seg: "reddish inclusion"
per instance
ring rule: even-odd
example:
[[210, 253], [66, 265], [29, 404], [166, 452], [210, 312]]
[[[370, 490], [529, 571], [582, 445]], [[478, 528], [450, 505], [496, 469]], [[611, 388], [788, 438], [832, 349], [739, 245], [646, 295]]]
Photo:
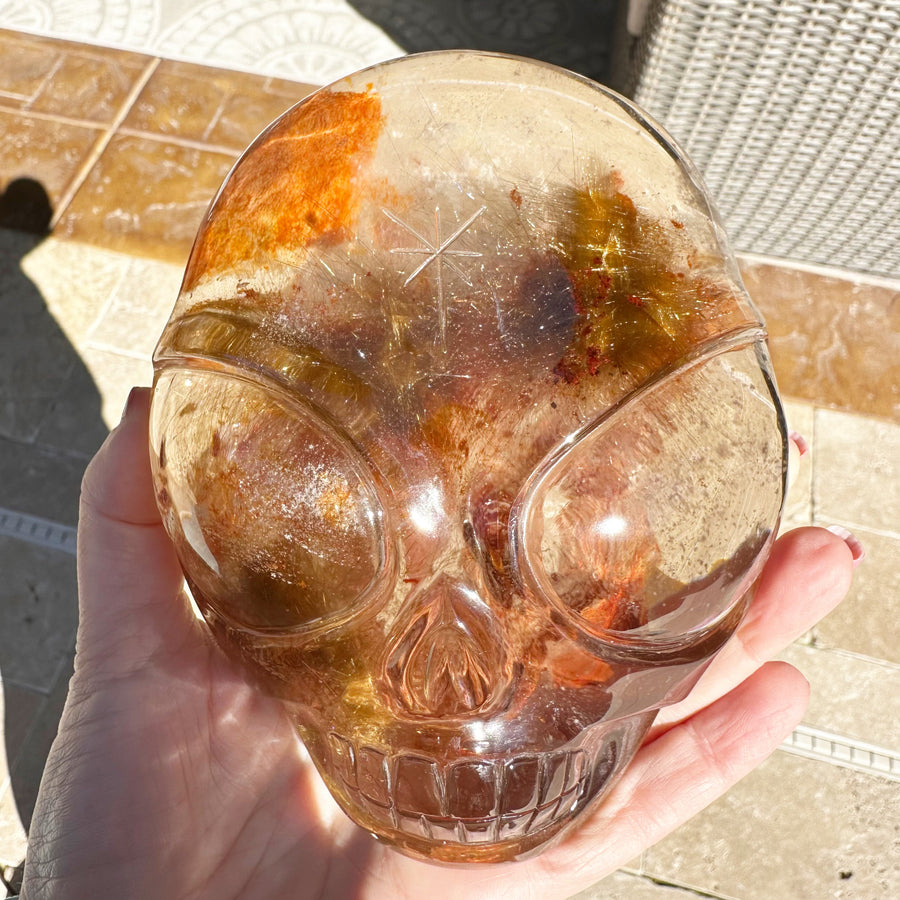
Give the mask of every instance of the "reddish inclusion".
[[[674, 272], [659, 263], [669, 255], [673, 246], [660, 223], [648, 220], [622, 190], [622, 180], [614, 174], [602, 182], [573, 194], [571, 223], [568, 233], [559, 236], [557, 251], [571, 277], [580, 327], [569, 349], [555, 370], [558, 377], [569, 383], [577, 383], [584, 377], [596, 374], [608, 365], [640, 380], [678, 360], [709, 333], [722, 330], [710, 327], [710, 319], [735, 318], [735, 325], [744, 321], [736, 298], [705, 277], [692, 273]], [[671, 220], [673, 234], [683, 229], [683, 223]]]
[[240, 162], [216, 202], [196, 242], [186, 274], [183, 290], [191, 290], [201, 279], [245, 265], [265, 265], [269, 259], [322, 240], [341, 240], [351, 222], [361, 199], [353, 181], [361, 165], [372, 156], [382, 128], [381, 102], [375, 93], [327, 92], [316, 94], [276, 123]]

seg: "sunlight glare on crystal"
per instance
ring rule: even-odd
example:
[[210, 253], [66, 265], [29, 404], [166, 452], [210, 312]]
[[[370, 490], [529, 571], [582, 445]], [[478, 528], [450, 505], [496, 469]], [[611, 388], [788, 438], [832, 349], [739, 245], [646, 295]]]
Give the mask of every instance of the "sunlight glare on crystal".
[[627, 530], [627, 522], [623, 516], [612, 514], [594, 524], [594, 531], [600, 536], [609, 538], [622, 536]]

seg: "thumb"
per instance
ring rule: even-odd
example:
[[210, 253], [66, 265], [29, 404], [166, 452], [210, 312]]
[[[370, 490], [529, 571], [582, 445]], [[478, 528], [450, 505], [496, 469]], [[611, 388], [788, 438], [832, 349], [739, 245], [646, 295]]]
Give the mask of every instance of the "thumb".
[[135, 388], [131, 393], [122, 419], [88, 466], [82, 484], [78, 536], [79, 621], [76, 668], [117, 675], [135, 670], [156, 654], [182, 642], [184, 630], [192, 624], [189, 611], [179, 597], [183, 579], [173, 547], [163, 527], [157, 509], [149, 462], [149, 423], [150, 390]]

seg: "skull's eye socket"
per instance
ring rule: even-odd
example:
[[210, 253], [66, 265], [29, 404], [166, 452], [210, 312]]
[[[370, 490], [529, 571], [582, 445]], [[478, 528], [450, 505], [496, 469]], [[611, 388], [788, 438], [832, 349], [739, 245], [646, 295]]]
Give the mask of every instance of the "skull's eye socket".
[[275, 389], [230, 374], [202, 371], [164, 370], [156, 381], [151, 428], [156, 480], [166, 525], [175, 542], [187, 578], [202, 609], [212, 609], [236, 626], [259, 631], [280, 631], [305, 628], [351, 615], [371, 590], [383, 568], [385, 556], [380, 507], [367, 471], [351, 446], [315, 415]]
[[633, 399], [588, 434], [541, 476], [525, 506], [523, 544], [527, 566], [544, 592], [585, 630], [627, 640], [674, 641], [716, 623], [735, 606], [758, 571], [762, 551], [779, 518], [783, 487], [783, 429], [778, 410], [753, 347], [725, 353], [666, 380]]

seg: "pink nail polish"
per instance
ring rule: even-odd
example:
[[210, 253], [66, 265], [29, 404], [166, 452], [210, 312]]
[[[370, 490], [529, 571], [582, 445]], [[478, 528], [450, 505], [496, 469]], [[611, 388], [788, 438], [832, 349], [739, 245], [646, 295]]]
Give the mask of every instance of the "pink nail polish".
[[810, 450], [809, 444], [802, 434], [792, 429], [789, 433], [789, 438], [796, 447], [801, 457], [805, 456]]
[[854, 569], [865, 559], [866, 553], [865, 549], [861, 542], [847, 529], [838, 525], [827, 526], [827, 530], [834, 534], [843, 540], [851, 550]]

